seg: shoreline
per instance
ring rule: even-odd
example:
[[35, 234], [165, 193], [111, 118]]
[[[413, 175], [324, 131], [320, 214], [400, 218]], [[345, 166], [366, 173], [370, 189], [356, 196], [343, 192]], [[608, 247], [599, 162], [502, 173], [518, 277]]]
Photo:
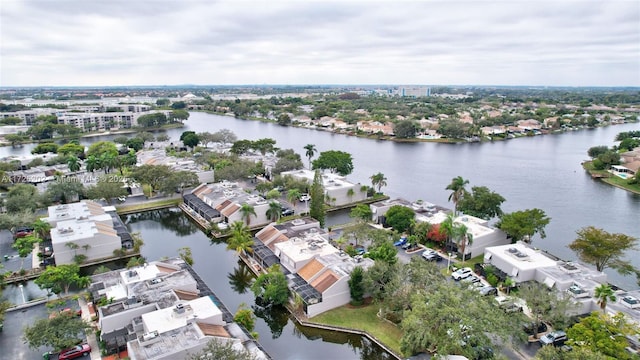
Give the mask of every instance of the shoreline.
[[[633, 194], [640, 195], [640, 190], [637, 190], [631, 187], [631, 184], [622, 184], [616, 183], [610, 179], [616, 176], [605, 170], [597, 170], [591, 169], [592, 160], [582, 162], [581, 164], [584, 170], [595, 180], [599, 180], [611, 186], [624, 190]], [[640, 185], [637, 186], [640, 188]]]

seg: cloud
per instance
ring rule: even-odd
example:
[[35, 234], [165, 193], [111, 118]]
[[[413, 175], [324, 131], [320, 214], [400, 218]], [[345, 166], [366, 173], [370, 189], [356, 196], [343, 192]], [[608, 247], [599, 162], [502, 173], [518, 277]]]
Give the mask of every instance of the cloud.
[[0, 86], [79, 85], [245, 84], [341, 83], [346, 84], [494, 84], [517, 85], [640, 85], [640, 9], [635, 1], [574, 1], [558, 3], [549, 1], [321, 1], [243, 1], [139, 0], [135, 1], [61, 0], [6, 1], [0, 11]]

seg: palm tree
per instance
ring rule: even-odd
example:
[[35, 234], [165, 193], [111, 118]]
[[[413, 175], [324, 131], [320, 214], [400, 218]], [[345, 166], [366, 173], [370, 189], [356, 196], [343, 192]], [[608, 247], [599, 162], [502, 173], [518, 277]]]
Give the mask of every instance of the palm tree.
[[110, 153], [103, 153], [100, 157], [100, 162], [102, 167], [105, 171], [105, 173], [109, 173], [109, 172], [116, 164], [117, 157]]
[[309, 169], [311, 169], [311, 160], [313, 157], [317, 152], [316, 146], [312, 144], [308, 144], [304, 146], [304, 148], [306, 151], [305, 156], [308, 157], [309, 161]]
[[295, 207], [298, 200], [301, 195], [301, 192], [297, 189], [292, 189], [287, 191], [287, 199], [289, 203], [290, 203]]
[[380, 192], [382, 187], [387, 185], [386, 179], [387, 181], [387, 179], [384, 175], [384, 174], [379, 172], [379, 173], [372, 175], [370, 178], [373, 186], [377, 188], [379, 194]]
[[355, 194], [355, 190], [354, 192], [353, 188], [351, 188], [348, 190], [346, 195], [349, 197], [349, 201], [352, 202], [352, 199]]
[[38, 219], [33, 223], [34, 233], [38, 238], [44, 240], [49, 238], [50, 236], [51, 225], [47, 222], [42, 220], [43, 219]]
[[87, 171], [92, 172], [100, 168], [100, 159], [97, 158], [93, 155], [89, 155], [91, 156], [88, 156], [85, 162], [85, 166]]
[[598, 303], [604, 314], [606, 311], [606, 306], [609, 301], [616, 301], [616, 297], [612, 288], [607, 284], [602, 284], [595, 288], [594, 295]]
[[252, 205], [245, 203], [246, 204], [242, 204], [241, 208], [238, 210], [241, 212], [242, 216], [245, 219], [247, 227], [250, 223], [251, 215], [256, 216], [256, 213], [254, 208]]
[[231, 235], [228, 241], [227, 245], [227, 249], [236, 251], [238, 255], [246, 255], [247, 252], [251, 252], [253, 244], [253, 239], [248, 227], [241, 221], [237, 221], [232, 223], [230, 227]]
[[446, 234], [450, 241], [455, 242], [457, 247], [461, 253], [464, 261], [465, 259], [465, 250], [467, 245], [471, 245], [473, 242], [473, 236], [468, 230], [467, 226], [463, 224], [455, 223], [455, 216], [451, 213], [449, 213], [444, 221], [440, 225], [440, 230]]
[[269, 204], [269, 207], [266, 212], [266, 216], [272, 220], [273, 221], [277, 221], [280, 217], [282, 213], [282, 206], [279, 202], [275, 201], [271, 201]]
[[74, 155], [70, 155], [67, 160], [67, 164], [71, 172], [76, 172], [80, 170], [80, 166], [81, 167], [79, 158]]
[[460, 176], [456, 176], [458, 177], [453, 178], [451, 183], [446, 187], [446, 190], [453, 190], [448, 199], [448, 200], [454, 202], [454, 213], [458, 214], [457, 213], [457, 207], [458, 203], [462, 198], [466, 192], [465, 186], [470, 182], [464, 179]]

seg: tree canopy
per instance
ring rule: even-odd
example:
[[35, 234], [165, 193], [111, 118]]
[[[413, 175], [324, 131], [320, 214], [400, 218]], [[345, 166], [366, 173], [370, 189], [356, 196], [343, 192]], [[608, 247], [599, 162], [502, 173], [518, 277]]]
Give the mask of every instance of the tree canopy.
[[90, 278], [81, 276], [79, 266], [75, 264], [62, 264], [64, 265], [52, 266], [48, 266], [45, 271], [41, 273], [39, 277], [34, 281], [41, 289], [49, 289], [54, 293], [59, 295], [62, 291], [67, 296], [70, 287], [73, 285], [80, 287], [84, 287], [88, 285], [89, 279]]
[[502, 230], [510, 236], [513, 242], [525, 240], [530, 242], [532, 237], [537, 233], [541, 238], [545, 238], [546, 236], [544, 229], [549, 223], [551, 219], [547, 217], [544, 211], [540, 209], [535, 208], [504, 214], [496, 225], [496, 226]]
[[320, 222], [320, 227], [324, 227], [325, 221], [324, 189], [323, 184], [322, 177], [319, 170], [316, 170], [314, 176], [313, 182], [311, 187], [310, 192], [311, 201], [309, 211], [309, 215]]
[[386, 224], [390, 226], [395, 230], [399, 232], [404, 232], [410, 229], [413, 224], [415, 216], [415, 212], [411, 209], [407, 207], [399, 205], [395, 205], [390, 207], [387, 211], [385, 215], [386, 219]]
[[188, 360], [217, 360], [221, 359], [230, 360], [254, 360], [255, 357], [252, 353], [245, 349], [240, 350], [236, 348], [233, 342], [229, 341], [221, 341], [214, 339], [207, 343], [207, 345], [199, 352], [189, 356]]
[[43, 346], [53, 347], [54, 351], [58, 351], [78, 344], [85, 336], [84, 332], [92, 326], [73, 313], [63, 313], [51, 318], [39, 319], [32, 326], [27, 326], [24, 330], [24, 340], [28, 343], [29, 347], [35, 350]]
[[343, 176], [350, 174], [353, 170], [352, 155], [346, 152], [334, 150], [329, 151], [321, 152], [317, 159], [313, 160], [312, 164], [312, 168], [315, 169], [328, 170], [339, 174]]
[[578, 256], [583, 262], [596, 266], [597, 271], [602, 271], [607, 268], [613, 268], [623, 273], [628, 273], [631, 266], [630, 262], [623, 260], [625, 253], [629, 250], [636, 250], [638, 245], [638, 239], [628, 235], [617, 233], [610, 233], [602, 229], [596, 228], [592, 226], [588, 226], [577, 231], [577, 237], [569, 246]]
[[473, 186], [471, 193], [466, 193], [459, 201], [457, 206], [459, 211], [465, 214], [488, 220], [503, 214], [501, 207], [501, 204], [506, 200], [502, 196], [484, 186]]
[[289, 291], [286, 276], [283, 274], [278, 265], [273, 265], [266, 274], [261, 274], [252, 285], [251, 288], [255, 296], [260, 298], [266, 302], [275, 305], [283, 305], [287, 303], [289, 296]]

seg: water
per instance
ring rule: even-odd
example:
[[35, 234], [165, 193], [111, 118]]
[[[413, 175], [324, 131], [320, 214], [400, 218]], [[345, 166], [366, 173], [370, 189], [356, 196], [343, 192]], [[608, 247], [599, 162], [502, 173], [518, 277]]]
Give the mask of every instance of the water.
[[259, 335], [259, 341], [274, 359], [390, 359], [391, 357], [379, 347], [368, 340], [359, 336], [302, 327], [294, 323], [287, 311], [283, 309], [270, 311], [263, 311], [255, 305], [254, 296], [249, 287], [254, 274], [240, 261], [233, 251], [226, 251], [226, 244], [212, 241], [182, 214], [178, 208], [165, 210], [151, 211], [138, 214], [123, 216], [124, 221], [132, 232], [140, 232], [145, 243], [141, 250], [142, 255], [150, 260], [159, 259], [165, 256], [175, 256], [181, 247], [191, 247], [194, 261], [194, 268], [205, 282], [216, 294], [233, 314], [243, 304], [252, 307], [258, 317], [255, 330]]
[[[330, 150], [344, 150], [353, 155], [354, 171], [348, 178], [352, 181], [370, 185], [369, 177], [379, 171], [386, 175], [388, 186], [382, 190], [393, 197], [401, 197], [411, 200], [419, 199], [447, 206], [453, 206], [446, 201], [450, 193], [444, 189], [456, 175], [469, 180], [471, 186], [486, 186], [508, 199], [503, 205], [504, 212], [534, 208], [543, 209], [552, 221], [546, 228], [547, 238], [533, 237], [533, 244], [566, 260], [576, 260], [576, 256], [566, 247], [575, 237], [575, 232], [582, 227], [592, 225], [610, 232], [627, 234], [640, 239], [640, 197], [590, 178], [579, 164], [588, 158], [586, 152], [591, 146], [612, 145], [616, 134], [623, 131], [640, 130], [640, 124], [625, 124], [558, 134], [521, 138], [490, 143], [441, 144], [437, 143], [402, 143], [365, 139], [307, 129], [280, 126], [275, 124], [237, 119], [232, 117], [193, 112], [183, 128], [167, 130], [166, 134], [175, 140], [185, 130], [215, 132], [221, 129], [230, 129], [241, 139], [274, 138], [280, 148], [291, 148], [303, 156], [306, 165], [303, 146], [314, 143], [319, 152]], [[637, 288], [635, 278], [623, 278], [614, 272], [609, 272], [611, 281], [625, 288]], [[0, 147], [0, 156], [28, 153], [34, 145], [28, 144], [20, 148]], [[640, 251], [632, 251], [627, 255], [634, 265], [640, 268]], [[114, 138], [114, 136], [81, 139], [83, 144]]]

